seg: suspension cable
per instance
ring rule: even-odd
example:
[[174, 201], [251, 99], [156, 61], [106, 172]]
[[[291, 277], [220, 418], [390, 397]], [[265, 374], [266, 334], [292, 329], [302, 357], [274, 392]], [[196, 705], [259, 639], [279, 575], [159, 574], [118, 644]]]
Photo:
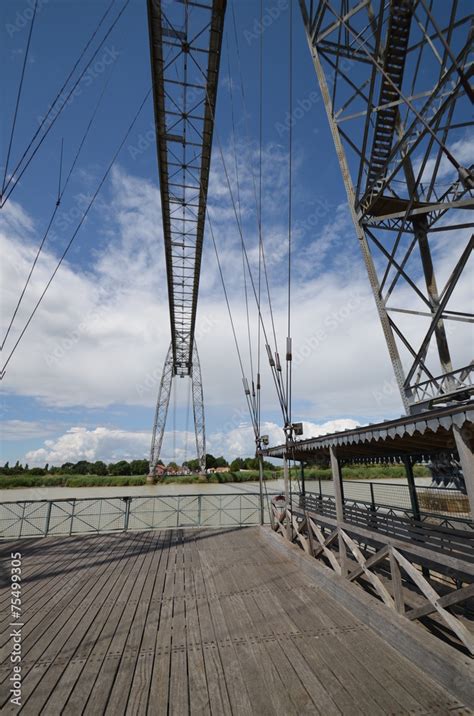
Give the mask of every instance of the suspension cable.
[[[63, 187], [60, 192], [48, 224], [39, 246], [25, 283], [18, 300], [2, 343], [0, 349], [2, 351], [14, 322], [18, 311], [41, 253], [58, 210], [72, 174], [74, 170], [83, 147], [91, 128], [108, 85], [110, 78], [111, 72], [106, 81], [89, 121], [77, 150]], [[61, 187], [61, 169], [60, 174], [59, 186]], [[61, 152], [61, 158], [60, 167], [62, 164], [62, 149]]]
[[[106, 40], [113, 30], [129, 4], [130, 0], [124, 0], [126, 1], [82, 71], [56, 113], [52, 118], [41, 138], [18, 175], [7, 195], [2, 197], [2, 206], [4, 205], [18, 184], [21, 178], [65, 107], [66, 107], [70, 98]], [[5, 187], [5, 191], [12, 181], [32, 146], [34, 142], [48, 118], [79, 63], [99, 30], [99, 29], [116, 0], [112, 0], [110, 4], [74, 66], [39, 126], [17, 165]]]
[[184, 454], [184, 459], [183, 463], [187, 462], [188, 448], [188, 437], [189, 421], [190, 407], [191, 385], [191, 378], [188, 382], [187, 398], [186, 409], [185, 435]]
[[291, 424], [291, 401], [292, 379], [291, 310], [291, 285], [292, 231], [292, 168], [293, 146], [293, 122], [291, 121], [293, 109], [293, 6], [290, 2], [289, 41], [289, 114], [290, 118], [289, 129], [289, 151], [288, 174], [288, 276], [287, 337], [286, 360], [286, 398], [288, 418]]
[[[242, 223], [241, 198], [240, 183], [236, 142], [235, 115], [234, 98], [232, 84], [232, 78], [230, 66], [230, 48], [227, 36], [227, 58], [228, 78], [230, 99], [232, 127], [232, 141], [234, 157], [234, 162], [236, 179], [237, 201], [240, 223]], [[252, 396], [255, 397], [255, 384], [253, 362], [253, 356], [249, 308], [247, 282], [247, 273], [245, 263], [245, 255], [241, 246], [242, 263], [246, 317], [247, 325], [247, 334], [249, 354], [250, 373], [252, 388]]]
[[[259, 246], [261, 237], [261, 256], [267, 294], [274, 341], [276, 351], [278, 350], [277, 346], [276, 333], [274, 321], [272, 303], [268, 277], [263, 237], [261, 229], [261, 225], [260, 212], [261, 208], [258, 196], [257, 182], [252, 163], [250, 164], [256, 209], [257, 223], [257, 229], [259, 237]], [[242, 99], [243, 111], [247, 138], [250, 138], [247, 107], [243, 78], [242, 67], [235, 12], [233, 3], [231, 4], [232, 12], [234, 35], [235, 40], [240, 83], [240, 91]]]
[[239, 364], [245, 393], [251, 419], [252, 425], [255, 431], [257, 427], [255, 420], [256, 418], [252, 409], [246, 384], [246, 380], [241, 353], [238, 341], [233, 317], [221, 263], [209, 210], [206, 207], [207, 218], [212, 241], [216, 257], [218, 268], [228, 313]]
[[[258, 257], [258, 297], [259, 305], [261, 302], [261, 282], [262, 250], [263, 241], [262, 232], [262, 155], [263, 133], [263, 33], [261, 30], [259, 40], [259, 183], [258, 206], [258, 240], [259, 244]], [[258, 324], [257, 353], [257, 373], [260, 374], [261, 370], [261, 326], [259, 321]], [[260, 0], [260, 26], [263, 30], [263, 0]]]
[[177, 396], [177, 392], [176, 379], [173, 382], [173, 429], [172, 446], [172, 450], [173, 460], [177, 465], [176, 446], [176, 410]]
[[151, 87], [146, 93], [123, 138], [116, 150], [92, 197], [81, 218], [70, 240], [64, 250], [53, 272], [28, 319], [25, 325], [17, 339], [0, 373], [0, 379], [3, 379], [7, 367], [12, 357], [43, 299], [79, 231], [95, 201], [115, 162], [130, 134], [145, 104], [151, 93]]
[[64, 137], [62, 137], [61, 140], [61, 145], [60, 156], [59, 167], [58, 188], [58, 197], [57, 202], [60, 202], [61, 193], [62, 177], [63, 160], [64, 144]]
[[[281, 376], [281, 366], [276, 341], [276, 335], [273, 318], [273, 312], [271, 306], [271, 301], [267, 276], [267, 286], [276, 350], [274, 359], [271, 353], [271, 349], [269, 344], [261, 310], [261, 304], [258, 296], [253, 277], [243, 235], [242, 228], [239, 218], [235, 199], [231, 184], [228, 170], [219, 133], [214, 125], [214, 131], [216, 138], [230, 196], [234, 214], [239, 232], [254, 295], [257, 306], [259, 318], [265, 340], [272, 375], [281, 409], [286, 423], [287, 423], [287, 413]], [[191, 53], [189, 53], [189, 57], [203, 77], [206, 82], [206, 75]], [[206, 92], [208, 105], [215, 126], [215, 115], [206, 85]], [[162, 13], [171, 28], [173, 27], [163, 10]], [[263, 252], [262, 252], [263, 264], [266, 272], [266, 267]], [[199, 179], [195, 178], [198, 184]], [[246, 380], [244, 377], [244, 386]], [[200, 189], [202, 192], [202, 185]]]
[[20, 102], [23, 84], [29, 52], [32, 34], [36, 16], [37, 6], [38, 0], [35, 0], [35, 3], [28, 36], [27, 41], [21, 74], [17, 96], [12, 125], [5, 166], [4, 176], [2, 182], [2, 188], [0, 194], [0, 205], [4, 190], [6, 179], [8, 172], [8, 167], [13, 141]]

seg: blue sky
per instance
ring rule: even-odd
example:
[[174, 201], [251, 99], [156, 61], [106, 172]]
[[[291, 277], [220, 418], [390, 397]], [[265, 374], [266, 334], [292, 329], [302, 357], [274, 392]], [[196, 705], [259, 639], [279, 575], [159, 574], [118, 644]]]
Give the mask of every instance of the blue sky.
[[[112, 459], [147, 456], [160, 371], [170, 341], [152, 104], [148, 100], [88, 218], [9, 365], [3, 384], [3, 460], [59, 464], [68, 459]], [[295, 357], [294, 418], [305, 421], [307, 434], [401, 414], [402, 408], [345, 202], [345, 194], [298, 8], [294, 2], [293, 184], [295, 257], [294, 344]], [[79, 220], [89, 195], [93, 192], [151, 82], [145, 1], [132, 0], [68, 103], [0, 213], [5, 276], [2, 303], [3, 334], [57, 199], [60, 146], [64, 140], [63, 182], [101, 92], [103, 98], [4, 352], [8, 353]], [[278, 333], [283, 346], [286, 314], [286, 233], [288, 190], [288, 2], [264, 2], [263, 223]], [[231, 457], [252, 452], [252, 441], [242, 393], [239, 370], [210, 240], [205, 242], [197, 333], [203, 373], [209, 451]], [[45, 0], [39, 2], [9, 166], [11, 172], [110, 0]], [[234, 0], [247, 108], [247, 118], [239, 98], [239, 76], [231, 8], [227, 11], [216, 124], [228, 163], [234, 163], [229, 84], [233, 87], [237, 147], [246, 239], [254, 256], [257, 242], [252, 176], [258, 166], [259, 87], [258, 74], [259, 39], [258, 4], [249, 0]], [[241, 343], [245, 346], [245, 324], [239, 239], [218, 153], [214, 150], [209, 202]], [[3, 4], [1, 34], [3, 77], [1, 152], [3, 177], [14, 106], [28, 33], [31, 1]], [[164, 457], [193, 457], [193, 435], [186, 436], [187, 387], [182, 380], [176, 390], [176, 409], [170, 407]], [[278, 439], [281, 420], [269, 376], [264, 371], [263, 418], [272, 439]], [[124, 5], [116, 0], [111, 17]]]

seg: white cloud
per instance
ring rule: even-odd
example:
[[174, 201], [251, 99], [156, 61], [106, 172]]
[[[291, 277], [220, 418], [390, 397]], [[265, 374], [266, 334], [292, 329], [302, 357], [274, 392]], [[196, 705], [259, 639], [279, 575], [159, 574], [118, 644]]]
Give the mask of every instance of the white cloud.
[[[67, 461], [76, 462], [80, 460], [113, 462], [122, 459], [133, 459], [148, 458], [151, 437], [148, 431], [130, 431], [102, 426], [91, 429], [83, 427], [73, 427], [56, 439], [45, 440], [43, 447], [26, 453], [24, 460], [31, 466], [49, 464], [59, 466]], [[207, 452], [217, 455], [223, 454], [227, 459], [250, 456], [256, 452], [252, 428], [249, 424], [242, 423], [225, 432], [214, 432], [207, 436]], [[164, 461], [176, 460], [180, 462], [194, 457], [194, 434], [178, 431], [174, 437], [170, 432], [165, 434], [164, 449], [162, 454]], [[319, 424], [304, 421], [304, 438], [311, 437], [358, 426], [358, 422], [351, 419], [340, 419]], [[275, 422], [264, 422], [262, 426], [262, 433], [269, 435], [270, 443], [274, 445], [281, 443], [283, 439], [283, 431]], [[174, 441], [176, 449], [173, 454], [171, 446]]]
[[128, 431], [103, 427], [98, 427], [92, 430], [82, 427], [72, 427], [64, 434], [55, 440], [45, 440], [44, 447], [30, 451], [25, 456], [25, 461], [32, 465], [42, 465], [46, 463], [57, 465], [70, 461], [75, 462], [83, 459], [91, 461], [99, 460], [114, 461], [145, 457], [151, 439], [149, 433]]
[[[104, 233], [114, 235], [97, 255], [93, 270], [81, 270], [66, 262], [61, 268], [8, 368], [4, 382], [7, 392], [38, 397], [52, 407], [84, 406], [88, 408], [118, 404], [154, 406], [163, 362], [169, 341], [169, 324], [158, 193], [149, 183], [116, 170], [112, 176], [112, 201], [100, 210], [107, 220]], [[363, 275], [350, 285], [343, 285], [348, 277], [329, 272], [316, 280], [308, 280], [294, 289], [294, 347], [296, 355], [302, 346], [305, 354], [295, 376], [296, 385], [307, 382], [320, 389], [320, 373], [344, 359], [343, 373], [349, 376], [351, 355], [357, 347], [341, 349], [338, 361], [329, 356], [341, 340], [345, 343], [349, 326], [345, 317], [348, 304], [354, 331], [358, 320], [372, 323], [381, 342], [374, 309], [360, 313], [361, 305], [373, 306]], [[206, 404], [232, 409], [243, 404], [241, 381], [226, 309], [212, 251], [208, 243], [205, 251], [197, 327], [197, 334], [203, 371]], [[34, 255], [33, 227], [18, 207], [11, 203], [15, 226], [0, 224], [4, 263], [4, 322], [10, 314]], [[235, 266], [241, 266], [239, 243], [232, 222], [218, 220], [220, 252], [240, 341], [245, 341], [246, 323], [241, 276]], [[286, 287], [283, 282], [275, 280], [286, 257], [268, 248], [282, 237], [276, 236], [267, 245], [276, 323], [279, 334], [284, 336]], [[19, 313], [16, 331], [23, 324], [55, 264], [56, 257], [45, 250], [38, 264], [30, 290]], [[353, 412], [356, 404], [337, 404], [336, 395], [318, 397], [318, 415]], [[270, 375], [264, 375], [264, 405], [274, 405]], [[344, 377], [326, 375], [325, 386], [344, 383]], [[251, 291], [250, 300], [254, 335], [257, 329]], [[251, 203], [251, 186], [240, 200]], [[318, 331], [320, 335], [316, 352], [311, 337]], [[4, 355], [17, 337], [13, 331]], [[275, 183], [279, 186], [278, 165], [275, 161]], [[327, 228], [323, 222], [317, 234], [324, 236]], [[310, 355], [303, 348], [308, 340], [311, 347]], [[326, 323], [324, 341], [319, 329]], [[357, 293], [355, 311], [350, 307]], [[338, 225], [342, 234], [344, 228], [341, 218]]]
[[[87, 409], [112, 405], [147, 406], [152, 414], [169, 339], [169, 319], [158, 191], [150, 182], [113, 170], [109, 195], [101, 199], [99, 237], [94, 264], [86, 268], [65, 261], [9, 366], [4, 381], [5, 389], [12, 394], [36, 397], [52, 408], [77, 406]], [[316, 221], [299, 224], [295, 233], [292, 327], [294, 363], [294, 419], [323, 420], [341, 415], [381, 419], [403, 411], [365, 270], [359, 255], [352, 225], [343, 205], [331, 208], [323, 204], [315, 209]], [[244, 405], [241, 378], [222, 290], [210, 241], [205, 241], [197, 325], [206, 407], [227, 416]], [[248, 365], [246, 316], [242, 283], [240, 241], [219, 167], [212, 174], [213, 213], [220, 254], [247, 374]], [[32, 260], [38, 239], [36, 226], [19, 206], [10, 202], [0, 216], [4, 295], [2, 317], [4, 330]], [[283, 223], [275, 218], [274, 231], [266, 224], [266, 244], [276, 329], [282, 345], [286, 331], [286, 259]], [[240, 157], [242, 215], [249, 215], [245, 235], [253, 267], [257, 258], [255, 229], [252, 225], [253, 180], [245, 162], [253, 161], [250, 149]], [[52, 251], [44, 251], [4, 356], [10, 348], [57, 261]], [[284, 209], [281, 197], [286, 168], [279, 153], [272, 164], [268, 152], [269, 201], [277, 217]], [[471, 359], [462, 324], [451, 324], [453, 351], [458, 365]], [[262, 359], [262, 410], [274, 413], [276, 401], [265, 355]], [[409, 334], [419, 333], [420, 317], [394, 314]], [[257, 327], [256, 312], [250, 286], [251, 328], [255, 351]], [[469, 303], [471, 290], [467, 282], [462, 296], [457, 292], [458, 305]], [[265, 322], [271, 337], [268, 308], [264, 307]], [[414, 301], [405, 291], [404, 306]]]
[[[448, 148], [452, 156], [454, 156], [460, 166], [467, 168], [474, 163], [474, 136], [470, 136], [459, 140], [451, 144]], [[444, 180], [446, 183], [445, 190], [452, 181], [458, 178], [456, 168], [453, 164], [443, 152], [437, 169], [436, 180], [437, 184]], [[421, 181], [424, 182], [430, 182], [437, 163], [437, 157], [432, 157], [426, 162]], [[415, 164], [415, 175], [417, 175], [421, 166], [421, 162], [419, 159]], [[438, 152], [439, 147], [435, 144], [434, 151]]]
[[[244, 457], [254, 454], [255, 450], [255, 444], [253, 431], [250, 425], [241, 424], [226, 432], [216, 432], [208, 437], [210, 453], [217, 454], [224, 451], [224, 456], [233, 457], [239, 456]], [[319, 424], [303, 420], [303, 435], [301, 439], [306, 439], [334, 432], [357, 427], [360, 423], [352, 419], [342, 418]], [[278, 445], [284, 443], [284, 433], [281, 427], [274, 422], [266, 421], [261, 424], [261, 435], [268, 435], [270, 445]]]

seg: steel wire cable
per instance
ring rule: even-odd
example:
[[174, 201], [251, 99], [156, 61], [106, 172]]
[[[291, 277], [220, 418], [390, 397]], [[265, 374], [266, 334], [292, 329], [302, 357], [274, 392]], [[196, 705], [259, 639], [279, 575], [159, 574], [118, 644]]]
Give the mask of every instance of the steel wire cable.
[[[286, 398], [288, 419], [291, 424], [291, 407], [292, 373], [291, 338], [291, 285], [292, 231], [292, 175], [293, 141], [293, 121], [289, 122], [289, 155], [288, 178], [288, 274], [287, 339], [286, 368]], [[293, 6], [290, 2], [289, 43], [289, 115], [292, 118], [293, 108]]]
[[[2, 351], [10, 332], [33, 273], [47, 238], [52, 225], [54, 221], [62, 199], [83, 147], [92, 126], [110, 79], [111, 73], [110, 73], [99, 97], [77, 150], [63, 188], [61, 189], [61, 167], [59, 175], [59, 192], [57, 200], [48, 224], [39, 246], [25, 283], [18, 300], [0, 348]], [[62, 159], [62, 149], [61, 151], [61, 161]], [[59, 165], [62, 166], [62, 160]]]
[[[232, 89], [232, 79], [230, 67], [230, 48], [228, 40], [228, 35], [227, 40], [228, 81], [229, 85], [231, 112], [232, 134], [232, 143], [234, 155], [234, 161], [236, 178], [237, 196], [237, 201], [239, 212], [239, 219], [242, 224], [241, 199], [240, 182], [238, 165], [236, 141], [235, 116], [234, 97]], [[255, 382], [254, 377], [252, 344], [248, 295], [246, 270], [244, 253], [241, 246], [242, 263], [244, 287], [245, 306], [246, 314], [249, 355], [250, 374], [252, 386], [252, 396], [254, 393]]]
[[[235, 199], [220, 137], [216, 127], [214, 126], [219, 151], [225, 174], [227, 187], [231, 198], [231, 202], [245, 256], [246, 262], [257, 307], [262, 330], [267, 346], [269, 346], [267, 334], [261, 310], [261, 305], [258, 297], [245, 243], [241, 224], [239, 218]], [[281, 409], [286, 422], [286, 412], [280, 376], [276, 370], [272, 370], [272, 374], [274, 381]], [[204, 81], [207, 81], [206, 75], [198, 63], [189, 51], [189, 57], [203, 77]], [[215, 115], [206, 85], [206, 93], [208, 104], [212, 119], [215, 126]], [[272, 318], [272, 325], [274, 332], [274, 337], [276, 342], [276, 334], [274, 329], [273, 314], [270, 295], [268, 290], [268, 296], [270, 304], [270, 310]], [[163, 15], [170, 26], [174, 27], [163, 11]], [[199, 179], [195, 178], [200, 187], [200, 193], [203, 189]], [[263, 264], [265, 268], [264, 256], [263, 258]], [[239, 352], [239, 359], [242, 360]], [[266, 287], [269, 289], [268, 282]], [[272, 369], [272, 362], [270, 366]]]
[[[242, 229], [239, 219], [235, 199], [230, 180], [229, 174], [219, 133], [215, 127], [215, 132], [219, 150], [225, 174], [227, 187], [230, 195], [234, 214], [244, 252], [245, 258], [256, 303], [263, 334], [267, 345], [269, 346], [268, 337], [261, 309], [261, 305], [259, 300], [255, 283], [251, 269]], [[272, 373], [278, 397], [283, 414], [286, 420], [286, 411], [283, 398], [281, 380], [276, 371], [272, 371]], [[198, 64], [195, 63], [199, 70], [202, 71]]]
[[182, 462], [187, 462], [188, 450], [188, 439], [189, 419], [190, 407], [191, 385], [191, 380], [189, 380], [188, 383], [187, 397], [186, 410], [185, 435], [184, 456], [184, 461]]
[[19, 85], [13, 119], [12, 126], [6, 158], [4, 176], [2, 182], [2, 188], [0, 194], [0, 205], [2, 200], [6, 179], [8, 172], [8, 168], [13, 141], [18, 113], [21, 97], [24, 79], [33, 29], [36, 17], [37, 5], [38, 0], [35, 0], [34, 8], [27, 40], [23, 63]]
[[93, 195], [80, 220], [71, 238], [65, 248], [52, 274], [38, 300], [25, 325], [17, 339], [0, 373], [0, 379], [3, 379], [7, 367], [21, 340], [32, 320], [46, 293], [69, 250], [71, 246], [95, 201], [115, 162], [130, 134], [151, 92], [151, 87], [146, 93], [125, 134], [114, 154]]
[[[243, 78], [242, 67], [237, 29], [236, 18], [234, 8], [234, 4], [231, 3], [234, 34], [234, 38], [236, 46], [237, 64], [239, 72], [240, 86], [240, 91], [242, 99], [243, 113], [247, 138], [250, 138], [250, 133], [248, 121], [248, 115]], [[275, 345], [275, 350], [278, 350], [277, 346], [275, 326], [274, 325], [272, 304], [267, 270], [264, 243], [262, 239], [261, 247], [262, 253], [262, 263], [265, 276], [265, 281], [269, 305], [269, 310], [272, 321], [273, 336]], [[257, 230], [259, 234], [259, 241], [261, 234], [260, 207], [258, 196], [257, 183], [252, 163], [250, 163], [250, 167], [256, 208], [257, 224]]]
[[[6, 195], [2, 197], [2, 207], [11, 195], [26, 170], [65, 107], [66, 107], [70, 98], [106, 40], [113, 30], [122, 16], [131, 0], [125, 0], [124, 4], [79, 76], [69, 92], [66, 98], [50, 122], [35, 148], [16, 178], [10, 190]], [[117, 0], [113, 0], [97, 25], [96, 29], [92, 35], [56, 97], [39, 126], [17, 165], [5, 187], [6, 190], [14, 178], [16, 174], [53, 109], [74, 72], [100, 28], [107, 15]]]
[[[242, 229], [239, 218], [225, 158], [222, 145], [219, 134], [215, 127], [215, 132], [226, 179], [227, 185], [231, 199], [233, 210], [244, 251], [246, 263], [248, 270], [254, 295], [257, 305], [259, 315], [259, 319], [262, 325], [262, 329], [267, 345], [268, 343], [267, 334], [264, 323], [261, 308], [256, 289], [245, 244]], [[272, 372], [280, 404], [284, 414], [285, 410], [282, 401], [281, 386], [273, 371]], [[206, 88], [206, 93], [213, 121], [215, 122], [215, 115], [211, 108], [211, 104], [209, 100], [209, 95]], [[204, 74], [198, 63], [194, 59], [191, 53], [189, 53], [192, 60], [203, 76]], [[199, 179], [196, 176], [195, 179], [200, 186], [200, 190], [202, 193], [202, 186]]]
[[[235, 346], [242, 377], [245, 389], [245, 373], [240, 349], [235, 328], [235, 325], [229, 299], [226, 284], [223, 273], [219, 253], [216, 242], [211, 219], [208, 208], [206, 210], [209, 228], [214, 249], [220, 278], [223, 290], [228, 313]], [[246, 390], [245, 393], [254, 432], [256, 431], [255, 415], [250, 403]]]
[[[258, 205], [258, 238], [259, 242], [258, 259], [258, 295], [259, 305], [261, 302], [261, 280], [262, 248], [263, 241], [262, 232], [262, 154], [263, 132], [263, 33], [261, 30], [259, 40], [259, 172]], [[257, 371], [260, 375], [261, 369], [261, 329], [260, 322], [258, 322], [257, 353]], [[263, 28], [263, 0], [260, 0], [260, 27]], [[276, 336], [275, 338], [275, 346], [276, 344]]]
[[176, 419], [177, 397], [177, 392], [176, 379], [173, 382], [173, 427], [172, 446], [172, 450], [173, 460], [177, 465], [176, 444]]

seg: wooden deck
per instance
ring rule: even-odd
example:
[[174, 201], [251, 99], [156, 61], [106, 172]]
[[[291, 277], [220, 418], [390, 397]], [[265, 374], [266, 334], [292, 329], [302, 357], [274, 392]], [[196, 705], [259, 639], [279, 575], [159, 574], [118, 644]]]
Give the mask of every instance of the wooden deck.
[[[233, 530], [175, 530], [33, 540], [1, 544], [4, 556], [19, 548], [23, 554], [23, 710], [24, 714], [104, 714], [245, 714], [350, 714], [467, 714], [472, 713], [327, 595], [316, 582], [303, 575], [291, 558], [285, 559], [260, 536], [259, 527]], [[9, 594], [5, 587], [0, 594], [2, 611], [0, 711], [5, 714], [19, 711], [8, 702], [10, 685]]]

